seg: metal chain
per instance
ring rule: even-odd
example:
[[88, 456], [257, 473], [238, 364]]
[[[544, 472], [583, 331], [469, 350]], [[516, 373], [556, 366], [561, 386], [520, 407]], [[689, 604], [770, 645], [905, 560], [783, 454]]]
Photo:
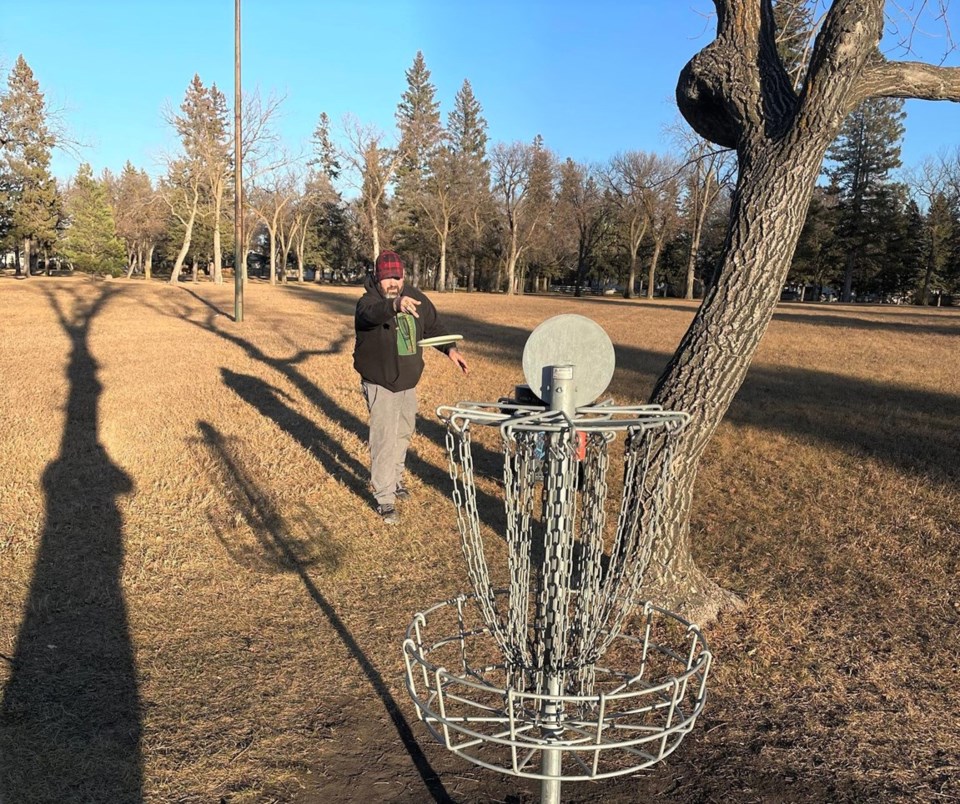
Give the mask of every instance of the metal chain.
[[461, 536], [461, 544], [471, 583], [484, 620], [504, 653], [510, 649], [502, 619], [496, 607], [495, 591], [491, 583], [485, 555], [476, 500], [476, 488], [473, 467], [469, 421], [461, 428], [457, 428], [451, 423], [447, 425], [446, 444], [448, 452], [450, 477], [453, 483], [452, 495], [457, 511], [458, 526]]
[[578, 423], [533, 413], [527, 418], [483, 411], [475, 414], [478, 424], [500, 424], [504, 455], [503, 474], [510, 592], [499, 606], [486, 558], [475, 485], [470, 428], [472, 408], [456, 408], [460, 418], [448, 417], [446, 440], [458, 525], [468, 572], [482, 617], [504, 656], [508, 686], [543, 691], [547, 681], [573, 693], [592, 696], [595, 682], [594, 666], [620, 632], [641, 595], [644, 575], [662, 530], [664, 493], [670, 478], [674, 436], [683, 427], [687, 417], [647, 408], [619, 409], [640, 412], [635, 423], [625, 427], [623, 488], [610, 553], [606, 554], [609, 448], [617, 427], [587, 426], [585, 452], [578, 461]]
[[592, 695], [594, 680], [593, 666], [598, 657], [595, 650], [600, 638], [602, 622], [599, 617], [601, 602], [606, 511], [605, 507], [608, 494], [606, 475], [609, 457], [607, 437], [600, 433], [593, 433], [588, 436], [583, 464], [583, 484], [581, 491], [583, 510], [580, 531], [580, 549], [576, 569], [580, 581], [574, 617], [574, 632], [582, 647], [582, 657], [578, 673], [579, 695]]

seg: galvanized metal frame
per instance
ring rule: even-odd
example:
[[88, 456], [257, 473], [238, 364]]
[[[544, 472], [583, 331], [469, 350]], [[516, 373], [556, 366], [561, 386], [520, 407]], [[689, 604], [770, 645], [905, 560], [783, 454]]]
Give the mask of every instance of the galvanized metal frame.
[[[461, 595], [416, 614], [402, 646], [407, 670], [407, 687], [419, 716], [434, 737], [449, 750], [476, 765], [520, 777], [542, 780], [587, 781], [627, 775], [652, 766], [673, 752], [693, 727], [706, 701], [706, 681], [713, 658], [697, 626], [649, 602], [643, 606], [643, 637], [618, 636], [638, 652], [639, 669], [632, 674], [596, 668], [624, 680], [615, 688], [595, 695], [552, 695], [499, 686], [495, 677], [507, 674], [503, 664], [472, 665], [470, 656], [476, 643], [491, 639], [489, 628], [469, 626], [464, 608], [477, 605], [475, 596]], [[566, 714], [561, 717], [562, 736], [545, 741], [541, 732], [545, 703]], [[654, 639], [656, 621], [680, 626], [683, 645], [665, 644]], [[555, 777], [535, 768], [546, 751], [559, 751], [566, 764]], [[428, 638], [435, 616], [453, 608], [453, 633]], [[651, 656], [656, 654], [673, 666], [673, 672], [655, 679], [646, 678]], [[452, 644], [461, 662], [452, 670], [432, 660], [435, 653]], [[497, 748], [501, 759], [490, 756]]]

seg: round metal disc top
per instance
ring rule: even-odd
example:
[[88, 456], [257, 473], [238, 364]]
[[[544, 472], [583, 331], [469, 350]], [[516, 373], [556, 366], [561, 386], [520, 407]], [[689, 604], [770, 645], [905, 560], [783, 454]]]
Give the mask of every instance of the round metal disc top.
[[562, 314], [546, 320], [536, 327], [527, 340], [522, 357], [523, 372], [528, 385], [539, 398], [549, 405], [552, 389], [553, 368], [557, 366], [573, 366], [574, 388], [574, 406], [579, 407], [592, 403], [606, 390], [613, 376], [615, 365], [615, 353], [611, 340], [602, 327], [590, 319], [576, 314]]

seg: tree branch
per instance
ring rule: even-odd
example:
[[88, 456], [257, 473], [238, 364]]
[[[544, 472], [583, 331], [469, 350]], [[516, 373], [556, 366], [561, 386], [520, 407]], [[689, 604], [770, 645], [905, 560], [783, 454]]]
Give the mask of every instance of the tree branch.
[[777, 51], [775, 26], [771, 0], [762, 0], [758, 3], [745, 3], [732, 0], [714, 0], [717, 11], [717, 35], [715, 40], [693, 57], [680, 74], [676, 93], [679, 109], [694, 130], [707, 140], [727, 148], [736, 148], [747, 132], [762, 131], [767, 137], [776, 138], [790, 122], [796, 109], [797, 97]]
[[857, 88], [862, 98], [875, 97], [890, 97], [938, 100], [960, 101], [960, 67], [939, 67], [920, 62], [906, 61], [889, 61], [878, 58], [874, 63], [870, 64], [863, 74]]
[[[803, 93], [802, 106], [805, 110], [815, 110], [827, 102], [832, 107], [840, 100], [828, 102], [828, 98], [836, 97], [838, 91], [844, 93], [850, 82], [861, 74], [865, 64], [877, 50], [883, 30], [884, 0], [835, 0], [828, 10], [815, 43]], [[848, 111], [856, 106], [859, 100], [845, 103]]]

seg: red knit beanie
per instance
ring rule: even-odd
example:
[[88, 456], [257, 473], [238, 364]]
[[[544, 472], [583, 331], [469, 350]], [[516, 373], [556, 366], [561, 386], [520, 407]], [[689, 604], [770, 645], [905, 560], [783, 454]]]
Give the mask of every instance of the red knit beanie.
[[382, 251], [376, 260], [375, 273], [375, 278], [377, 282], [387, 279], [402, 279], [404, 275], [404, 266], [399, 256], [394, 251]]

